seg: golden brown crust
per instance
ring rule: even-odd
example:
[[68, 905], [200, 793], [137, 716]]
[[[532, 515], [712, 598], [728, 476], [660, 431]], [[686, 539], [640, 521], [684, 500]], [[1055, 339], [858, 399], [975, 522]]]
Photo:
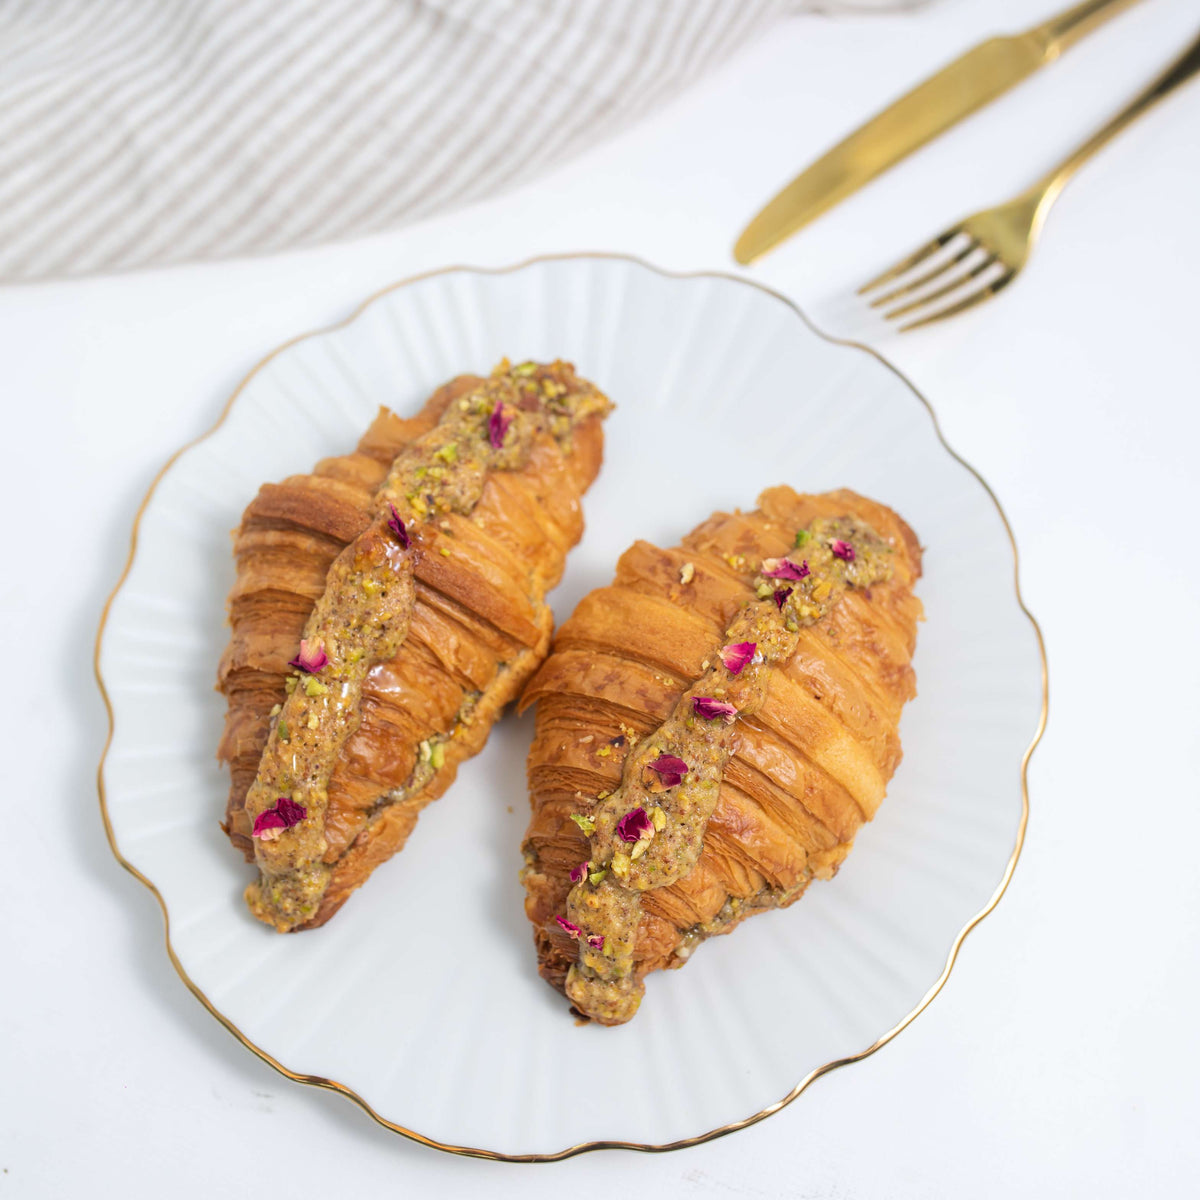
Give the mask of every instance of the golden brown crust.
[[[583, 533], [579, 499], [598, 472], [604, 444], [600, 418], [588, 418], [577, 430], [568, 456], [549, 435], [539, 436], [524, 469], [491, 473], [471, 516], [451, 515], [421, 538], [415, 568], [417, 595], [407, 639], [393, 659], [372, 669], [363, 692], [361, 725], [346, 745], [329, 780], [325, 862], [333, 867], [330, 883], [316, 915], [302, 929], [326, 922], [374, 868], [402, 847], [422, 808], [450, 786], [459, 763], [482, 748], [492, 724], [540, 663], [548, 648], [553, 619], [543, 597], [561, 576], [567, 552]], [[330, 562], [368, 525], [371, 498], [401, 447], [436, 424], [446, 406], [483, 382], [466, 375], [439, 389], [417, 416], [406, 421], [382, 409], [354, 453], [320, 462], [311, 474], [263, 486], [234, 535], [238, 576], [229, 600], [232, 635], [219, 670], [218, 686], [229, 702], [218, 757], [230, 763], [232, 779], [224, 827], [234, 844], [253, 861], [250, 824], [243, 805], [268, 736], [272, 709], [285, 695], [285, 680], [305, 621], [323, 590]], [[458, 729], [445, 744], [445, 765], [422, 787], [395, 804], [382, 801], [410, 780], [421, 741]], [[466, 704], [470, 721], [455, 725]]]
[[617, 788], [630, 744], [657, 728], [721, 646], [726, 627], [753, 595], [751, 582], [763, 558], [787, 555], [797, 532], [820, 517], [852, 516], [866, 522], [895, 547], [895, 566], [889, 581], [847, 594], [824, 619], [802, 630], [795, 655], [771, 673], [766, 701], [755, 715], [740, 722], [697, 866], [674, 884], [644, 893], [634, 963], [638, 978], [655, 969], [680, 966], [698, 939], [728, 931], [751, 913], [794, 903], [812, 878], [829, 878], [849, 851], [858, 828], [874, 814], [901, 756], [897, 727], [902, 707], [916, 692], [911, 660], [922, 607], [911, 591], [922, 565], [917, 537], [893, 511], [845, 489], [810, 497], [779, 486], [764, 492], [754, 513], [715, 514], [669, 551], [639, 541], [621, 556], [613, 583], [586, 596], [556, 635], [552, 653], [525, 689], [520, 705], [537, 704], [536, 730], [528, 764], [532, 816], [526, 838], [526, 912], [533, 924], [540, 972], [560, 992], [579, 947], [555, 922], [570, 889], [569, 871], [589, 855], [589, 843], [569, 814], [588, 810], [595, 795]]

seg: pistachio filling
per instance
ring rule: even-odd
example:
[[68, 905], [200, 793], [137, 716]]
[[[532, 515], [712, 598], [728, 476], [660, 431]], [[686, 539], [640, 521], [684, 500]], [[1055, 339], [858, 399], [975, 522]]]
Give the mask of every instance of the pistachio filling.
[[[340, 553], [328, 570], [325, 589], [304, 626], [302, 655], [273, 726], [244, 806], [252, 822], [284, 797], [304, 806], [307, 817], [270, 840], [254, 840], [260, 878], [246, 888], [246, 901], [256, 917], [284, 932], [314, 917], [332, 874], [324, 832], [329, 780], [341, 751], [360, 724], [363, 687], [371, 668], [394, 657], [406, 638], [415, 599], [414, 558], [439, 540], [438, 530], [428, 528], [450, 513], [470, 514], [482, 494], [489, 470], [521, 470], [539, 433], [552, 435], [568, 453], [575, 428], [588, 417], [605, 414], [611, 406], [605, 396], [562, 364], [510, 363], [503, 361], [479, 388], [449, 406], [436, 426], [400, 451], [374, 498], [370, 526]], [[442, 740], [430, 740], [427, 760], [419, 756], [415, 773], [427, 782], [445, 757]], [[418, 786], [414, 779], [403, 790], [408, 795]]]
[[[589, 874], [572, 888], [566, 901], [566, 922], [580, 930], [578, 958], [567, 972], [566, 993], [580, 1013], [608, 1023], [622, 1023], [636, 1014], [645, 986], [635, 969], [635, 952], [644, 892], [671, 885], [692, 870], [701, 855], [707, 823], [715, 809], [725, 768], [737, 731], [736, 721], [754, 714], [764, 703], [771, 666], [785, 663], [795, 652], [801, 629], [823, 619], [851, 587], [867, 587], [892, 575], [892, 547], [867, 524], [851, 517], [820, 518], [796, 535], [796, 549], [787, 559], [765, 559], [752, 583], [756, 595], [743, 606], [725, 632], [723, 646], [734, 653], [713, 655], [716, 660], [680, 697], [671, 715], [631, 751], [624, 764], [620, 787], [572, 819], [590, 839]], [[710, 931], [704, 927], [685, 940], [677, 957], [686, 958], [694, 944]], [[732, 918], [727, 913], [711, 924], [714, 931]], [[673, 768], [668, 774], [661, 769], [665, 759]], [[687, 767], [684, 773], [674, 766], [676, 759]]]

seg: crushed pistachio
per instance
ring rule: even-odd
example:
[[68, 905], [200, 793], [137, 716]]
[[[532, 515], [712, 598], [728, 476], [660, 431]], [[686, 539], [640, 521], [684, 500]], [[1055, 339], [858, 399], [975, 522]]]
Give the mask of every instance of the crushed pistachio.
[[286, 721], [281, 719], [278, 723], [277, 730], [279, 739], [286, 743], [290, 742], [290, 733], [288, 725]]
[[573, 814], [569, 817], [580, 829], [584, 834], [589, 836], [595, 832], [595, 823], [591, 818], [581, 814]]
[[430, 764], [435, 770], [439, 770], [444, 766], [445, 760], [445, 747], [443, 743], [437, 742], [432, 746], [430, 758]]

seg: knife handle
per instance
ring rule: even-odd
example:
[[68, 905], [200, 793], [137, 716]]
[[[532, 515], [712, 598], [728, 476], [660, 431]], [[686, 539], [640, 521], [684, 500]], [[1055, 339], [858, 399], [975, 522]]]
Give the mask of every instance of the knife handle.
[[1026, 35], [1042, 47], [1046, 62], [1052, 61], [1082, 38], [1105, 22], [1141, 0], [1085, 0], [1027, 31]]

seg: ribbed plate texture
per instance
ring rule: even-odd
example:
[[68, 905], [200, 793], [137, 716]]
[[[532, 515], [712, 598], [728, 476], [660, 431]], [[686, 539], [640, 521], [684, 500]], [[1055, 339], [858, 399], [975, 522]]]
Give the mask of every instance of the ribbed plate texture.
[[[666, 1144], [744, 1119], [777, 1102], [814, 1068], [865, 1049], [913, 1012], [942, 971], [958, 933], [990, 900], [1014, 853], [1022, 810], [1020, 766], [1041, 714], [1040, 660], [1034, 628], [1016, 600], [1013, 545], [984, 485], [939, 441], [929, 409], [896, 373], [865, 351], [825, 341], [782, 299], [730, 277], [669, 277], [628, 259], [573, 257], [492, 273], [460, 269], [406, 284], [375, 298], [349, 323], [290, 345], [250, 377], [221, 427], [181, 457], [161, 480], [143, 515], [135, 563], [113, 604], [100, 655], [116, 726], [104, 773], [108, 810], [120, 853], [158, 888], [170, 913], [172, 946], [191, 980], [244, 1036], [293, 1072], [333, 1079], [356, 1092], [384, 1118], [437, 1141], [510, 1154], [551, 1153], [594, 1139]], [[715, 508], [751, 507], [762, 487], [785, 482], [808, 492], [846, 485], [895, 507], [927, 547], [920, 593], [927, 611], [915, 658], [919, 695], [902, 718], [904, 758], [883, 805], [834, 881], [816, 884], [794, 909], [760, 916], [702, 947], [683, 970], [652, 975], [637, 1020], [621, 1029], [576, 1026], [563, 999], [539, 979], [518, 876], [526, 815], [525, 760], [533, 718], [506, 717], [448, 794], [426, 811], [405, 850], [373, 876], [329, 926], [311, 933], [280, 937], [252, 920], [240, 900], [250, 872], [218, 830], [228, 779], [214, 759], [224, 706], [212, 683], [227, 633], [223, 600], [233, 580], [229, 533], [259, 486], [351, 449], [381, 403], [406, 415], [438, 384], [463, 371], [485, 373], [502, 357], [571, 360], [614, 398], [604, 470], [585, 501], [588, 529], [552, 602], [561, 620], [585, 592], [610, 580], [617, 555], [638, 536], [669, 546]], [[820, 1083], [800, 1103], [819, 1103]]]

